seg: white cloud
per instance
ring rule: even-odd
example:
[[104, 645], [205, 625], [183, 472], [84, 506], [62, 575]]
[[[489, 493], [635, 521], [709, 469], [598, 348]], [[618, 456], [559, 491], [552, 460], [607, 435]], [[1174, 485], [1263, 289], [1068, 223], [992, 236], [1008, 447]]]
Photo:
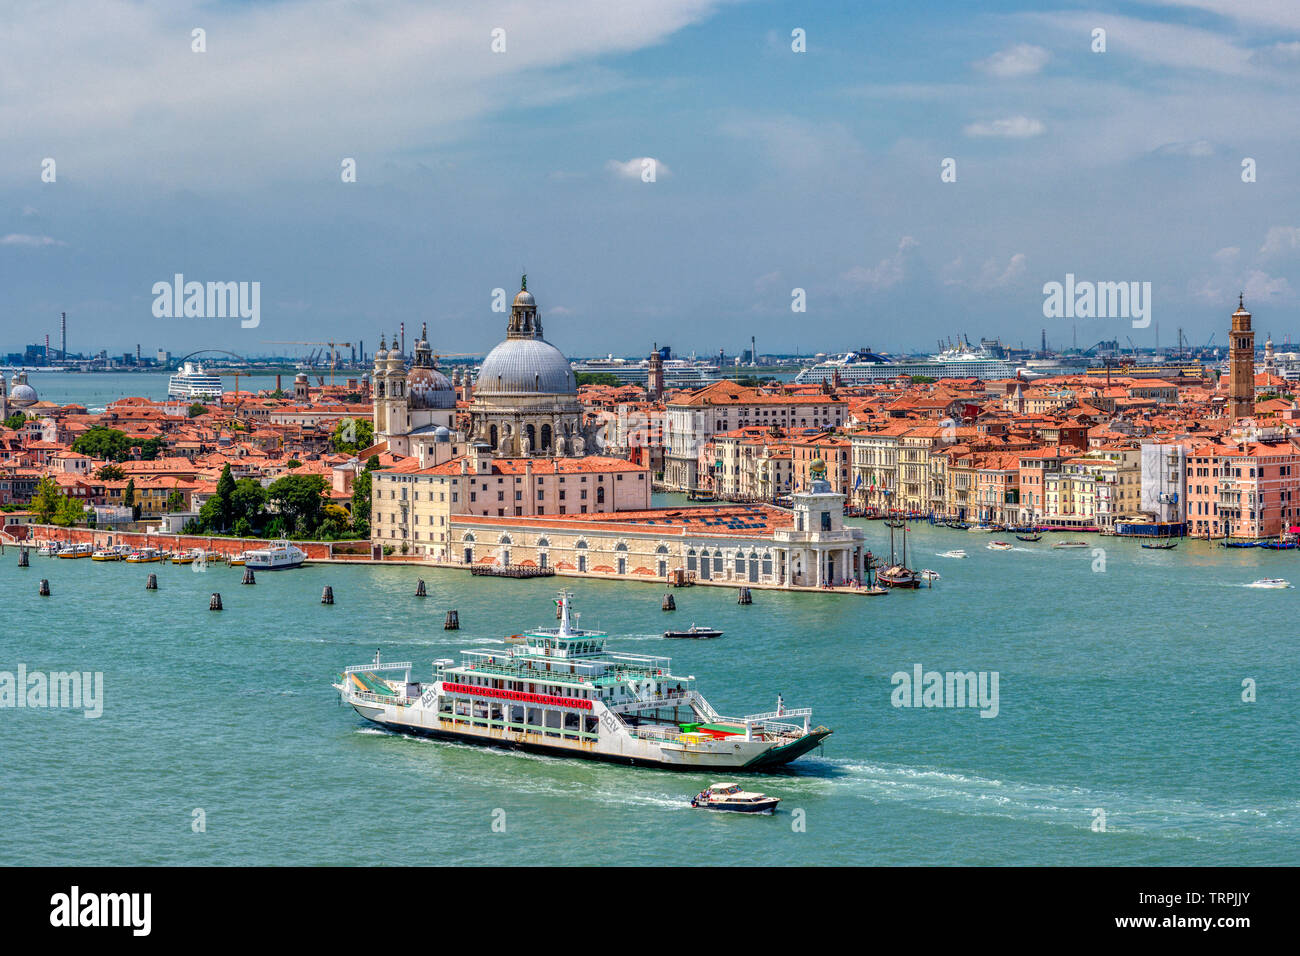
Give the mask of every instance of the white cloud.
[[1021, 43], [998, 52], [983, 60], [978, 61], [974, 64], [977, 68], [994, 76], [1005, 78], [1011, 78], [1035, 74], [1041, 71], [1048, 61], [1050, 54], [1046, 49], [1034, 45]]
[[1236, 260], [1240, 253], [1240, 247], [1230, 246], [1219, 250], [1212, 255], [1215, 261], [1221, 264], [1227, 265]]
[[1246, 298], [1251, 299], [1259, 299], [1276, 296], [1291, 298], [1292, 291], [1288, 281], [1285, 277], [1273, 277], [1260, 270], [1253, 270], [1247, 277], [1243, 285]]
[[867, 285], [877, 290], [891, 287], [902, 281], [905, 276], [905, 257], [908, 251], [920, 245], [912, 236], [902, 236], [895, 253], [883, 259], [874, 267], [855, 267], [844, 274], [843, 278], [851, 283]]
[[[708, 16], [726, 0], [658, 0], [629, 15], [622, 4], [585, 0], [546, 5], [507, 0], [387, 0], [382, 4], [335, 0], [216, 5], [200, 0], [157, 2], [52, 0], [38, 5], [15, 6], [4, 14], [4, 68], [0, 73], [0, 125], [7, 137], [0, 172], [27, 175], [31, 156], [55, 158], [85, 181], [147, 177], [154, 181], [245, 184], [281, 174], [299, 177], [329, 170], [336, 180], [342, 157], [357, 157], [362, 181], [373, 181], [386, 156], [418, 157], [465, 137], [473, 125], [503, 110], [517, 110], [598, 93], [625, 81], [602, 64], [617, 56], [663, 42], [679, 30]], [[204, 27], [208, 52], [191, 52], [190, 29]], [[506, 30], [506, 53], [491, 52], [491, 31], [498, 26]], [[50, 37], [59, 37], [57, 57], [51, 60]]]
[[1264, 241], [1260, 249], [1260, 253], [1266, 255], [1272, 255], [1294, 250], [1300, 249], [1300, 227], [1273, 226], [1268, 230]]
[[66, 245], [66, 243], [48, 236], [42, 236], [12, 233], [0, 237], [0, 245], [9, 246], [37, 247], [58, 246]]
[[976, 283], [978, 288], [987, 289], [1004, 287], [1011, 284], [1024, 275], [1026, 271], [1026, 255], [1022, 253], [1014, 253], [1005, 266], [993, 259], [987, 260], [982, 267], [980, 275]]
[[1212, 143], [1203, 139], [1193, 141], [1168, 143], [1163, 144], [1152, 151], [1157, 155], [1165, 155], [1198, 158], [1214, 155], [1216, 148]]
[[969, 124], [964, 129], [966, 136], [979, 137], [1028, 138], [1040, 135], [1046, 129], [1041, 121], [1023, 116], [1015, 116], [996, 120]]
[[652, 157], [636, 157], [625, 161], [609, 160], [605, 167], [617, 177], [641, 181], [648, 170], [652, 170], [656, 179], [668, 176], [672, 173], [666, 164]]

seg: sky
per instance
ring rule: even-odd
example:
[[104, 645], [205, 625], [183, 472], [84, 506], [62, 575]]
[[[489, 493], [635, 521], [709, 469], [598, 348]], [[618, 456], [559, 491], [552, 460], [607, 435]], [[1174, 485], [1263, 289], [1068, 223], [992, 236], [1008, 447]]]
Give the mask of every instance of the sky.
[[[1150, 0], [1144, 3], [702, 0], [571, 0], [190, 2], [186, 0], [51, 1], [0, 8], [0, 354], [58, 334], [58, 313], [67, 311], [70, 352], [221, 348], [245, 355], [307, 352], [270, 341], [363, 341], [368, 352], [405, 321], [408, 347], [422, 322], [440, 352], [485, 352], [503, 336], [506, 316], [493, 310], [494, 289], [513, 294], [526, 270], [550, 340], [569, 355], [646, 354], [657, 342], [681, 353], [739, 352], [756, 336], [759, 352], [936, 350], [940, 339], [996, 337], [1013, 346], [1087, 347], [1104, 338], [1142, 346], [1222, 342], [1241, 291], [1261, 333], [1281, 342], [1300, 340], [1300, 4], [1292, 0]], [[1044, 318], [1044, 285], [1067, 277], [1100, 282], [1151, 282], [1151, 325], [1136, 329], [1128, 318]], [[154, 284], [187, 281], [260, 283], [258, 326], [228, 317], [156, 317]]]

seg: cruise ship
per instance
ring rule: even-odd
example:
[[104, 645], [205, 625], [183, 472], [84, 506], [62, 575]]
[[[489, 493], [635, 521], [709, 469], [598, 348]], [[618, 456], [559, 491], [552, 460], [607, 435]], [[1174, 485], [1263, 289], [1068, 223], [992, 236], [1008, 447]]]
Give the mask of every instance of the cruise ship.
[[168, 396], [174, 398], [220, 398], [224, 392], [220, 376], [205, 373], [201, 365], [189, 362], [185, 362], [177, 373], [169, 378]]
[[[571, 363], [575, 374], [613, 374], [623, 383], [643, 385], [647, 384], [649, 373], [649, 361], [644, 359], [639, 361], [617, 358], [611, 355], [604, 358], [595, 358]], [[665, 388], [693, 388], [707, 385], [720, 379], [720, 369], [716, 364], [682, 359], [667, 359], [662, 364]]]
[[802, 370], [794, 381], [798, 383], [815, 383], [830, 382], [837, 374], [841, 383], [849, 385], [893, 379], [902, 376], [919, 376], [936, 379], [947, 378], [975, 378], [986, 380], [1011, 378], [1017, 376], [1017, 367], [984, 347], [974, 348], [962, 342], [933, 356], [927, 361], [893, 362], [866, 349], [848, 352]]
[[334, 685], [342, 700], [367, 720], [396, 731], [465, 743], [640, 766], [690, 770], [764, 771], [789, 763], [819, 745], [832, 732], [824, 727], [810, 727], [811, 709], [787, 709], [779, 696], [774, 711], [733, 718], [719, 715], [695, 688], [695, 677], [673, 674], [669, 658], [606, 651], [606, 632], [581, 629], [568, 591], [561, 591], [557, 603], [559, 627], [531, 630], [506, 650], [463, 650], [460, 662], [450, 659], [435, 660], [432, 682], [411, 681], [411, 662], [348, 666]]

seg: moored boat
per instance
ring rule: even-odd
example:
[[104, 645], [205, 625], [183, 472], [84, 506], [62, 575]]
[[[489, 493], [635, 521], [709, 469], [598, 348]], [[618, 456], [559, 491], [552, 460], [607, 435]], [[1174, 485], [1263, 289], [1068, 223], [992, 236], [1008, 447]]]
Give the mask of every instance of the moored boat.
[[95, 561], [121, 561], [125, 559], [130, 552], [129, 546], [123, 545], [116, 545], [94, 551], [91, 557]]
[[1078, 549], [1089, 548], [1089, 543], [1082, 541], [1073, 540], [1057, 542], [1051, 546], [1055, 549]]
[[744, 791], [739, 785], [732, 783], [714, 783], [699, 794], [691, 799], [691, 807], [696, 808], [721, 811], [767, 814], [773, 813], [781, 798], [769, 797], [762, 793]]
[[433, 681], [412, 681], [410, 662], [348, 666], [334, 685], [341, 699], [365, 719], [396, 731], [472, 744], [662, 768], [692, 770], [761, 771], [786, 764], [806, 754], [831, 734], [829, 728], [810, 726], [811, 709], [787, 709], [779, 696], [774, 711], [739, 717], [723, 717], [695, 688], [695, 677], [672, 673], [670, 659], [608, 651], [604, 632], [578, 628], [567, 591], [561, 591], [559, 627], [526, 631], [524, 644], [505, 648], [462, 651], [460, 663], [450, 659], [435, 660]]
[[1141, 543], [1141, 549], [1158, 550], [1169, 550], [1177, 547], [1179, 543], [1172, 541], [1168, 542]]
[[78, 543], [66, 545], [57, 552], [57, 557], [64, 559], [89, 558], [93, 556], [95, 550], [93, 545], [88, 543]]
[[259, 570], [275, 570], [296, 568], [302, 565], [306, 557], [306, 552], [284, 539], [273, 541], [265, 548], [252, 550], [245, 552], [245, 566]]
[[126, 556], [125, 561], [128, 563], [156, 563], [162, 561], [162, 554], [158, 549], [150, 547], [144, 547], [133, 550]]

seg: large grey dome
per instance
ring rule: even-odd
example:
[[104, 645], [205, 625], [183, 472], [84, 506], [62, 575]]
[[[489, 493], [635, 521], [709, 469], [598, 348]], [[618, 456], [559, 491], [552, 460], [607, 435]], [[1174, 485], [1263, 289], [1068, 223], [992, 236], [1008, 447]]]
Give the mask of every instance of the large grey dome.
[[571, 365], [557, 348], [540, 338], [510, 338], [496, 346], [486, 357], [479, 372], [475, 391], [479, 394], [542, 394], [577, 395], [576, 381]]

